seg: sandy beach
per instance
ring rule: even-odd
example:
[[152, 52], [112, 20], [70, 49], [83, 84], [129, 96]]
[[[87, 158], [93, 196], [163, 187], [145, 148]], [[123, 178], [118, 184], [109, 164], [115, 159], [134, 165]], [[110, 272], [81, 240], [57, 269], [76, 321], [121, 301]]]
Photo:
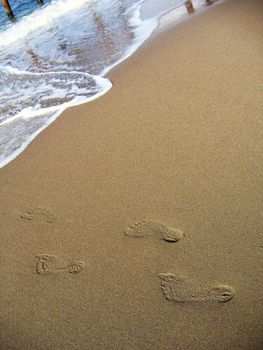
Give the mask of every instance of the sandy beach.
[[66, 110], [55, 122], [36, 138], [20, 156], [0, 170], [0, 350], [86, 350], [90, 349], [173, 350], [259, 350], [263, 349], [263, 151], [263, 118], [262, 99], [263, 55], [263, 2], [259, 0], [229, 0], [195, 15], [189, 20], [157, 33], [130, 58], [109, 73], [113, 88], [104, 96], [90, 103]]

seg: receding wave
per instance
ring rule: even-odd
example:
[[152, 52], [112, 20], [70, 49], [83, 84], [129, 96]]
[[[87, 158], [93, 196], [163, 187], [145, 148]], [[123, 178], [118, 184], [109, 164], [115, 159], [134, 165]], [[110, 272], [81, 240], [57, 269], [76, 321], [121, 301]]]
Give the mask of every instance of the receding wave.
[[134, 52], [141, 43], [149, 36], [156, 26], [156, 21], [140, 19], [140, 5], [142, 1], [126, 0], [122, 1], [64, 0], [55, 0], [49, 5], [23, 18], [17, 23], [0, 33], [0, 56], [1, 64], [0, 68], [1, 76], [0, 87], [1, 91], [0, 102], [0, 167], [5, 165], [22, 152], [26, 147], [37, 135], [60, 115], [65, 108], [92, 100], [106, 93], [112, 86], [111, 82], [103, 77], [107, 71]]
[[[164, 7], [160, 12], [159, 5], [153, 0], [108, 0], [54, 0], [45, 6], [22, 18], [15, 23], [6, 27], [0, 34], [0, 92], [0, 167], [4, 166], [20, 154], [35, 137], [61, 114], [67, 107], [90, 101], [106, 93], [112, 86], [111, 82], [104, 77], [108, 71], [133, 53], [152, 33], [158, 25], [159, 15], [166, 12]], [[182, 0], [167, 0], [168, 10], [182, 3]], [[150, 18], [142, 15], [143, 5], [148, 13], [153, 13]], [[27, 3], [35, 6], [35, 0]]]
[[1, 33], [1, 46], [6, 46], [11, 44], [24, 38], [29, 34], [42, 27], [47, 27], [58, 18], [71, 12], [86, 4], [87, 3], [93, 0], [74, 0], [76, 1], [68, 0], [53, 0], [51, 4], [45, 7], [35, 11], [35, 12], [25, 17], [19, 22], [14, 25], [9, 27], [5, 32]]
[[[89, 101], [100, 96], [108, 91], [112, 85], [110, 81], [99, 76], [92, 76], [87, 73], [75, 72], [60, 72], [38, 73], [31, 73], [19, 71], [13, 68], [2, 68], [2, 78], [0, 85], [1, 90], [6, 86], [6, 93], [0, 100], [0, 164], [3, 166], [24, 149], [29, 142], [41, 131], [47, 126], [67, 107]], [[9, 117], [4, 119], [7, 114]]]

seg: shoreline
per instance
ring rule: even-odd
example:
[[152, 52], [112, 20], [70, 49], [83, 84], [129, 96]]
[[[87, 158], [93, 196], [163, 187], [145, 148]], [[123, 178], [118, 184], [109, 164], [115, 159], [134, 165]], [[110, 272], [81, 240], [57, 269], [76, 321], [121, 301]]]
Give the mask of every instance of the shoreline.
[[[36, 138], [19, 157], [0, 170], [0, 232], [1, 236], [0, 265], [1, 286], [0, 291], [1, 324], [0, 347], [4, 350], [128, 349], [231, 350], [261, 350], [263, 335], [261, 291], [263, 287], [262, 251], [262, 185], [263, 147], [261, 94], [262, 58], [262, 1], [229, 0], [182, 23], [159, 33], [145, 43], [134, 55], [107, 74], [114, 86], [107, 94], [95, 101], [68, 109]], [[222, 300], [218, 293], [228, 295], [229, 300]]]
[[[139, 29], [141, 33], [144, 26], [145, 28], [145, 35], [140, 34], [131, 46], [127, 48], [124, 54], [114, 63], [106, 67], [97, 75], [85, 74], [88, 76], [90, 75], [100, 88], [93, 96], [85, 98], [82, 96], [71, 102], [65, 103], [58, 108], [58, 106], [43, 108], [37, 111], [34, 111], [34, 106], [31, 106], [32, 110], [30, 111], [26, 111], [26, 116], [23, 116], [24, 112], [23, 110], [11, 118], [3, 121], [1, 125], [12, 123], [15, 119], [22, 120], [34, 116], [44, 117], [53, 111], [53, 116], [46, 120], [46, 122], [29, 136], [21, 144], [21, 140], [17, 139], [15, 147], [19, 142], [20, 146], [8, 156], [0, 157], [0, 169], [8, 164], [18, 157], [39, 134], [53, 123], [56, 119], [60, 117], [63, 112], [69, 108], [78, 106], [93, 101], [107, 93], [112, 88], [112, 82], [107, 78], [107, 74], [111, 72], [116, 67], [128, 59], [149, 40], [152, 40], [156, 34], [157, 35], [171, 26], [179, 25], [197, 15], [208, 9], [208, 6], [204, 4], [202, 5], [194, 2], [195, 13], [191, 15], [187, 14], [184, 4], [178, 5], [176, 7], [165, 10], [163, 9], [162, 13], [149, 18], [142, 18], [141, 14], [143, 2], [136, 5], [137, 9], [129, 20], [131, 23], [135, 22], [138, 27], [135, 31]], [[215, 0], [214, 6], [215, 6], [223, 2], [224, 0], [219, 1]], [[0, 146], [4, 149], [10, 147], [5, 144]], [[11, 139], [11, 134], [8, 128], [5, 132], [10, 134], [9, 139]], [[16, 70], [10, 67], [6, 69], [16, 72]], [[76, 72], [81, 75], [86, 75], [82, 72]], [[184, 9], [185, 13], [178, 13]], [[17, 71], [26, 74], [26, 71]], [[67, 73], [62, 71], [54, 73]], [[42, 74], [42, 72], [34, 74]]]

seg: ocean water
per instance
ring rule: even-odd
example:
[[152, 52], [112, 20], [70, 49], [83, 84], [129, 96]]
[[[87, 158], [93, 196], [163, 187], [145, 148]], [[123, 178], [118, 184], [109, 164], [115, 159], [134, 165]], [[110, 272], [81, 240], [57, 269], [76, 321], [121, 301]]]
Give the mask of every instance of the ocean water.
[[[187, 15], [183, 0], [56, 0], [44, 1], [44, 6], [39, 7], [36, 0], [9, 0], [17, 20], [13, 23], [8, 21], [0, 3], [0, 162], [0, 168], [7, 164], [19, 155], [36, 136], [59, 116], [67, 107], [90, 101], [103, 95], [112, 87], [112, 83], [105, 76], [110, 69], [128, 57], [134, 52], [147, 40], [158, 26], [163, 15], [174, 11], [176, 19]], [[204, 0], [193, 1], [195, 7], [204, 6]]]

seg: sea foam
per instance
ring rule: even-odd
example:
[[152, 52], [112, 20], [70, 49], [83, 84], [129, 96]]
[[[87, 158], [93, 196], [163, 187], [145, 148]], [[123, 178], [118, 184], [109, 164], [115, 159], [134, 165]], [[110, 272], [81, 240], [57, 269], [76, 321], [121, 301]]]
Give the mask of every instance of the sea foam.
[[[54, 0], [43, 7], [24, 17], [16, 23], [7, 26], [6, 30], [0, 32], [0, 71], [1, 75], [0, 88], [0, 167], [3, 167], [19, 155], [35, 137], [59, 116], [66, 108], [93, 100], [103, 95], [111, 88], [112, 84], [105, 76], [111, 69], [130, 56], [147, 40], [158, 26], [161, 16], [182, 4], [182, 0], [167, 0], [167, 6], [161, 6], [151, 0]], [[187, 12], [183, 5], [178, 13], [182, 18]], [[195, 0], [195, 5], [199, 6], [201, 0]], [[150, 17], [142, 13], [151, 13]]]

